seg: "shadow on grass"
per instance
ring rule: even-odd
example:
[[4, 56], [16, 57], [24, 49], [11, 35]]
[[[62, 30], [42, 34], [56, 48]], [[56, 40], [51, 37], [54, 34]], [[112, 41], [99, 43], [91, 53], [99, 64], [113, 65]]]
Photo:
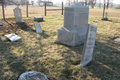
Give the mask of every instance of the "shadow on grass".
[[[23, 60], [19, 57], [17, 57], [14, 55], [13, 54], [10, 50], [10, 48], [13, 46], [10, 44], [14, 44], [6, 41], [2, 41], [0, 37], [0, 46], [1, 44], [0, 49], [0, 57], [3, 56], [3, 60], [2, 58], [1, 63], [3, 65], [0, 65], [1, 69], [0, 67], [1, 71], [0, 69], [0, 73], [1, 77], [0, 75], [1, 78], [0, 79], [5, 80], [17, 80], [19, 74], [20, 74], [26, 71], [26, 68], [23, 66], [24, 62], [25, 61], [21, 61]], [[19, 71], [21, 72], [18, 72]]]
[[[107, 41], [104, 45], [103, 43], [97, 41], [96, 39], [95, 48], [94, 46], [93, 60], [86, 66], [82, 68], [87, 70], [86, 71], [82, 73], [81, 71], [77, 71], [77, 76], [78, 74], [80, 78], [78, 79], [87, 79], [88, 77], [89, 76], [90, 76], [95, 79], [96, 77], [103, 80], [110, 80], [108, 79], [112, 80], [114, 79], [115, 80], [119, 80], [120, 78], [120, 57], [119, 59], [120, 55], [120, 51], [119, 51], [112, 46], [118, 46], [119, 48], [120, 44], [115, 44], [114, 41], [108, 40]], [[69, 57], [69, 61], [68, 62], [66, 61], [68, 65], [72, 65], [71, 64], [75, 66], [80, 65], [81, 60], [81, 56], [79, 59], [76, 55], [75, 57], [73, 53], [68, 51], [68, 53], [66, 50], [67, 54], [68, 55], [72, 55]], [[66, 47], [75, 52], [77, 53], [75, 54], [82, 55], [82, 51], [83, 47], [81, 44], [80, 46], [72, 47], [68, 46], [64, 46]], [[66, 72], [66, 77], [68, 79], [72, 79], [68, 76], [72, 76], [74, 74], [68, 74], [67, 76], [67, 73], [70, 73], [68, 72]], [[68, 57], [64, 54], [66, 53], [62, 52], [61, 53], [64, 58], [64, 59], [68, 59]], [[89, 73], [87, 72], [90, 72], [94, 75], [92, 75]], [[109, 46], [105, 44], [109, 44], [111, 46]], [[75, 71], [73, 70], [71, 73], [72, 73]], [[75, 59], [71, 59], [71, 57], [73, 58]], [[65, 74], [64, 71], [63, 74]], [[78, 73], [81, 72], [81, 74]], [[82, 75], [85, 74], [84, 76]], [[76, 78], [75, 80], [77, 80]]]
[[111, 20], [107, 19], [109, 20], [104, 20], [102, 21], [107, 21], [115, 23], [120, 23], [120, 22], [113, 20]]
[[[20, 55], [22, 56], [15, 56], [18, 54], [22, 54], [22, 51], [25, 51], [25, 53], [27, 53], [26, 49], [27, 50], [28, 47], [23, 43], [22, 44], [22, 40], [15, 42], [8, 42], [8, 40], [4, 40], [4, 41], [0, 39], [0, 76], [1, 74], [0, 79], [3, 80], [17, 80], [19, 76], [23, 73], [27, 71], [35, 71], [40, 72], [45, 74], [49, 74], [48, 70], [46, 69], [39, 59], [39, 58], [42, 54], [42, 53], [36, 57], [37, 53], [36, 52], [32, 52], [28, 54], [22, 55], [24, 56]], [[12, 50], [14, 50], [18, 47], [23, 45], [24, 46], [21, 50], [20, 48], [20, 52], [16, 53], [12, 52]], [[50, 75], [47, 77], [53, 80], [55, 80], [55, 78]], [[41, 52], [43, 52], [44, 54], [44, 49], [43, 51], [42, 47], [40, 47]], [[34, 62], [30, 62], [31, 59]], [[43, 46], [41, 43], [41, 42], [39, 43]], [[31, 54], [32, 53], [34, 54]]]

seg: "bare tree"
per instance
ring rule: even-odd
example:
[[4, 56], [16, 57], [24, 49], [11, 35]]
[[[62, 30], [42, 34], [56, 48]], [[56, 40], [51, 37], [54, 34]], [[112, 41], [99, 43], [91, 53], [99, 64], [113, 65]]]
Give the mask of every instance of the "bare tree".
[[98, 5], [100, 9], [102, 4], [101, 1], [102, 0], [99, 0], [99, 4]]
[[31, 2], [33, 7], [34, 4], [34, 1], [33, 0]]
[[94, 8], [95, 5], [97, 0], [89, 0], [89, 4], [91, 5], [91, 8]]
[[108, 9], [111, 2], [112, 4], [113, 0], [107, 0], [107, 7], [106, 5], [107, 9]]

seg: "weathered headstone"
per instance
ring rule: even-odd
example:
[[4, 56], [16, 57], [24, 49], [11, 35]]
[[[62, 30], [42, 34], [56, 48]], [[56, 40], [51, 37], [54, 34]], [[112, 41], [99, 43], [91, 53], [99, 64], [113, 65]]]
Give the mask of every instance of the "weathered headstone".
[[106, 11], [105, 16], [106, 21], [108, 18], [107, 17], [108, 13]]
[[41, 16], [35, 16], [34, 19], [34, 21], [43, 21], [43, 17]]
[[28, 71], [20, 75], [19, 79], [17, 80], [48, 80], [48, 78], [46, 77], [47, 76], [40, 73], [33, 71], [29, 71], [28, 73]]
[[93, 52], [95, 43], [96, 35], [97, 30], [97, 26], [96, 26], [89, 24], [88, 27], [87, 31], [86, 38], [84, 45], [82, 57], [81, 64], [81, 66], [84, 66], [88, 64], [92, 59]]
[[36, 32], [38, 33], [42, 33], [42, 31], [41, 27], [39, 23], [34, 23], [35, 29], [36, 27]]
[[13, 33], [13, 34], [4, 35], [10, 40], [11, 40], [11, 42], [17, 41], [21, 39], [21, 37]]
[[0, 18], [0, 26], [2, 26], [4, 24], [1, 20]]
[[24, 23], [22, 16], [21, 9], [18, 7], [17, 6], [14, 10], [14, 14], [16, 22], [17, 23]]
[[85, 37], [87, 30], [88, 20], [89, 8], [78, 3], [77, 3], [73, 5], [68, 7], [65, 7], [64, 23], [64, 27], [60, 28], [59, 30], [58, 28], [58, 34], [57, 41], [60, 43], [71, 46], [76, 46], [84, 43]]

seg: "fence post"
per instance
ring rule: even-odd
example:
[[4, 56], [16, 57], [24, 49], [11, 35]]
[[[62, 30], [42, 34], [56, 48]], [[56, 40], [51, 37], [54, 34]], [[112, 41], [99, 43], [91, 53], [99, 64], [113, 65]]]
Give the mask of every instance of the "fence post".
[[5, 17], [4, 6], [4, 2], [2, 2], [2, 6], [3, 18], [5, 21]]
[[105, 9], [105, 0], [104, 0], [104, 4], [103, 11], [103, 18], [101, 19], [104, 19]]
[[26, 10], [26, 14], [28, 18], [28, 3], [27, 1]]
[[46, 15], [46, 2], [45, 4], [45, 17]]
[[63, 1], [62, 3], [62, 16], [63, 14]]

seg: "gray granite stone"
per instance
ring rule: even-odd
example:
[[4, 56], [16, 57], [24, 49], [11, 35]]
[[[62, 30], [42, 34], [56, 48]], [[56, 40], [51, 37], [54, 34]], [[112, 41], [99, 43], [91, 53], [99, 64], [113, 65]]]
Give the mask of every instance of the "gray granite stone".
[[4, 23], [0, 21], [0, 26], [3, 26]]
[[69, 7], [65, 7], [65, 11], [64, 20], [64, 27], [75, 28], [84, 27], [88, 25], [88, 20], [89, 8], [78, 3], [74, 4], [76, 5], [72, 5]]
[[87, 32], [86, 38], [83, 50], [82, 58], [81, 62], [81, 66], [84, 66], [88, 64], [92, 59], [93, 52], [95, 43], [96, 35], [97, 30], [97, 26], [96, 26], [89, 24], [89, 26]]
[[58, 30], [58, 35], [57, 39], [58, 37], [57, 41], [60, 43], [71, 46], [76, 46], [84, 43], [85, 38], [87, 30], [88, 22], [88, 20], [89, 8], [78, 3], [75, 4], [68, 7], [65, 7], [64, 23], [64, 27], [59, 29]]
[[14, 15], [15, 17], [16, 23], [24, 23], [22, 16], [21, 9], [18, 7], [17, 7], [12, 11], [14, 11]]
[[21, 37], [13, 33], [13, 34], [4, 35], [10, 40], [11, 40], [11, 42], [17, 41], [21, 39]]
[[86, 27], [82, 27], [73, 29], [69, 28], [63, 27], [59, 29], [58, 30], [58, 36], [57, 41], [60, 43], [71, 46], [76, 46], [84, 43], [85, 38], [87, 29], [87, 25]]
[[34, 19], [36, 21], [43, 21], [43, 17], [41, 16], [35, 16]]
[[42, 33], [42, 31], [41, 27], [39, 23], [34, 23], [35, 29], [36, 27], [36, 32], [38, 33]]
[[49, 79], [45, 76], [47, 75], [44, 75], [38, 72], [32, 71], [28, 71], [24, 73], [19, 76], [18, 80], [47, 80]]

